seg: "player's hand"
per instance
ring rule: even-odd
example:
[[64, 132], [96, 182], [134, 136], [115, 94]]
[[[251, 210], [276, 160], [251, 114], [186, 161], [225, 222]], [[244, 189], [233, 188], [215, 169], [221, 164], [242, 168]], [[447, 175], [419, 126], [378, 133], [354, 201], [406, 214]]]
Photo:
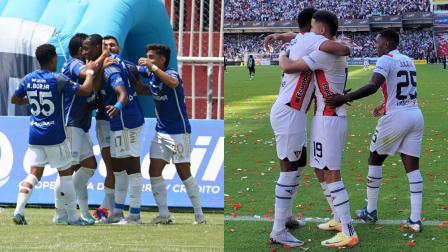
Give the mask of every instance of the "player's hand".
[[269, 51], [270, 48], [269, 47], [272, 43], [278, 39], [278, 34], [271, 34], [267, 36], [264, 39], [264, 44], [263, 42], [264, 48], [267, 51]]
[[373, 111], [373, 113], [372, 113], [374, 117], [380, 117], [384, 115], [385, 111], [385, 105], [383, 104], [379, 104], [381, 105], [376, 106]]
[[138, 61], [138, 65], [142, 66], [146, 66], [149, 69], [151, 69], [153, 64], [152, 63], [150, 59], [146, 58], [140, 58]]
[[117, 62], [117, 59], [111, 57], [107, 57], [104, 62], [103, 65], [103, 69], [111, 65], [116, 62]]
[[86, 61], [86, 69], [90, 69], [94, 71], [96, 73], [97, 73], [100, 67], [99, 64], [98, 64], [94, 61]]
[[110, 54], [110, 49], [106, 44], [104, 39], [102, 42], [102, 54], [106, 56], [109, 56]]
[[347, 95], [345, 93], [344, 95], [340, 94], [335, 94], [331, 96], [326, 98], [325, 101], [326, 105], [333, 107], [338, 107], [346, 103], [348, 103], [349, 100]]
[[111, 105], [107, 105], [106, 108], [106, 112], [108, 116], [112, 119], [115, 117], [118, 111], [115, 107], [116, 106]]

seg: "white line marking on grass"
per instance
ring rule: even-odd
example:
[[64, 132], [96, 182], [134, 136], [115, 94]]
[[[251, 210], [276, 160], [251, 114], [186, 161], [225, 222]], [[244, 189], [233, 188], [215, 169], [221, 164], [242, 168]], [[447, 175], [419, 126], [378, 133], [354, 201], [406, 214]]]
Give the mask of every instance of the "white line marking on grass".
[[[230, 215], [225, 215], [224, 218], [225, 221], [238, 221], [259, 222], [272, 222], [273, 218], [256, 217], [252, 216], [240, 216], [234, 217]], [[376, 223], [382, 225], [398, 225], [406, 222], [406, 220], [380, 220]], [[322, 223], [325, 222], [329, 220], [329, 218], [304, 218], [302, 219], [306, 222], [318, 223]], [[436, 226], [442, 223], [444, 221], [434, 220], [423, 221], [423, 225]], [[358, 223], [365, 224], [367, 224], [359, 220], [354, 220], [354, 223]]]

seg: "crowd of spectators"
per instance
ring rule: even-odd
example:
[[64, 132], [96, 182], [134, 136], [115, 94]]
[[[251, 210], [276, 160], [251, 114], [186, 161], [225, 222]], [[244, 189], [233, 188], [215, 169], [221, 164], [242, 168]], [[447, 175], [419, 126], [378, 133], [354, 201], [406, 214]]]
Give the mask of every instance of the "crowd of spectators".
[[373, 15], [398, 15], [404, 12], [426, 12], [430, 11], [430, 0], [335, 0], [331, 1], [325, 0], [225, 0], [225, 20], [234, 21], [267, 21], [290, 20], [295, 20], [299, 11], [307, 7], [313, 7], [317, 9], [324, 9], [334, 12], [339, 18], [350, 19], [365, 19]]
[[[265, 51], [263, 47], [263, 38], [268, 35], [265, 33], [259, 34], [226, 34], [224, 38], [224, 53], [228, 60], [235, 61], [243, 60], [245, 53], [264, 54], [268, 55], [274, 59], [279, 52], [282, 45], [281, 43], [276, 43], [272, 46], [272, 50]], [[400, 52], [416, 59], [425, 59], [426, 57], [434, 52], [434, 38], [431, 31], [417, 30], [408, 30], [400, 33], [400, 43], [399, 48]], [[376, 57], [377, 55], [375, 47], [375, 36], [378, 34], [374, 32], [347, 32], [342, 35], [350, 38], [355, 45], [353, 53], [350, 57]]]

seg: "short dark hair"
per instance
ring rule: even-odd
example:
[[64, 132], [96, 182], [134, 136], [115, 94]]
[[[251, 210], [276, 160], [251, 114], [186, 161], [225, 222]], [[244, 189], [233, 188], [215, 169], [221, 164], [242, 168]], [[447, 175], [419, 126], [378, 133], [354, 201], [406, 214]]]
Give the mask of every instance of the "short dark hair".
[[311, 22], [313, 15], [317, 10], [315, 8], [311, 7], [303, 9], [299, 14], [298, 13], [297, 20], [299, 28], [304, 28], [309, 25], [311, 24]]
[[118, 42], [117, 38], [111, 35], [107, 35], [103, 37], [103, 40], [107, 40], [112, 39], [116, 42], [117, 46], [119, 46], [119, 42]]
[[77, 33], [70, 39], [69, 46], [69, 52], [71, 56], [75, 56], [76, 55], [78, 51], [82, 46], [83, 41], [88, 37], [88, 35], [83, 33]]
[[97, 34], [93, 34], [89, 36], [88, 35], [87, 40], [89, 40], [89, 44], [94, 46], [99, 45], [101, 46], [103, 42], [101, 41], [103, 41], [103, 37], [101, 35]]
[[392, 42], [394, 47], [397, 47], [399, 44], [399, 34], [395, 31], [391, 29], [385, 29], [381, 31], [380, 32], [381, 37], [382, 37], [390, 42]]
[[329, 29], [329, 32], [331, 36], [335, 36], [337, 34], [338, 26], [338, 21], [337, 16], [333, 13], [329, 11], [323, 10], [319, 10], [314, 13], [312, 18], [316, 20], [315, 21], [319, 22], [323, 22]]
[[146, 52], [147, 52], [151, 50], [155, 52], [158, 55], [164, 56], [166, 58], [165, 67], [165, 68], [168, 67], [170, 60], [171, 50], [168, 46], [161, 44], [150, 44], [146, 45]]
[[38, 61], [41, 66], [44, 66], [50, 63], [53, 58], [57, 55], [56, 53], [56, 49], [53, 45], [49, 44], [42, 44], [36, 48], [35, 54]]

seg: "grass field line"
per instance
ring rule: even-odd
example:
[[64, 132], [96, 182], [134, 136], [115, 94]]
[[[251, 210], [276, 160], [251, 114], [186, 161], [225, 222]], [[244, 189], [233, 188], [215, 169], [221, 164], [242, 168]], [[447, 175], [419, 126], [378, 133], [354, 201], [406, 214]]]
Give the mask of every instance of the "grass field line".
[[[234, 217], [230, 215], [225, 215], [224, 218], [225, 221], [237, 221], [258, 222], [272, 222], [274, 218], [269, 218], [250, 216], [240, 216]], [[404, 220], [378, 220], [377, 224], [382, 225], [397, 225], [407, 222]], [[329, 218], [322, 218], [316, 217], [318, 218], [304, 218], [302, 219], [306, 222], [317, 223], [321, 223], [325, 222], [329, 220]], [[435, 226], [436, 226], [442, 223], [444, 221], [436, 220], [428, 220], [423, 222], [424, 225]], [[354, 224], [355, 223], [367, 224], [360, 220], [354, 220]]]

